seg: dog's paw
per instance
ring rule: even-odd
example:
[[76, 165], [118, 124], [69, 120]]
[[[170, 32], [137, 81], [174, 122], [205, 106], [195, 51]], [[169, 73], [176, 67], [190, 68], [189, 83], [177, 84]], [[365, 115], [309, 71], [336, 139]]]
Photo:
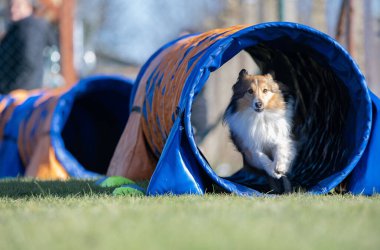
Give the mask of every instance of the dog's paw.
[[284, 164], [280, 164], [276, 165], [274, 172], [278, 175], [283, 176], [285, 176], [287, 174], [288, 170], [287, 166]]
[[277, 164], [273, 163], [269, 167], [265, 169], [268, 175], [273, 178], [275, 179], [279, 179], [284, 175], [282, 174], [276, 170], [276, 165]]
[[272, 177], [276, 179], [279, 179], [284, 176], [283, 174], [279, 173], [274, 170], [274, 171], [269, 172], [271, 173], [267, 173]]

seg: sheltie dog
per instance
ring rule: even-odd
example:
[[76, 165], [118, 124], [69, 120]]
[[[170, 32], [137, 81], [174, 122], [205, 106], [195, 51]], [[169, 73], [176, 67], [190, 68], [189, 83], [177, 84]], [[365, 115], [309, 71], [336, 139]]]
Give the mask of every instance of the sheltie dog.
[[279, 179], [283, 180], [283, 192], [290, 192], [291, 185], [287, 177], [291, 170], [292, 163], [296, 155], [296, 150], [295, 141], [292, 137], [292, 132], [294, 109], [294, 99], [289, 95], [287, 86], [274, 80], [271, 74], [259, 75], [251, 75], [243, 68], [239, 74], [238, 81], [232, 86], [233, 94], [230, 102], [224, 114], [224, 121], [229, 127], [231, 138], [237, 149], [242, 154], [245, 166], [265, 171], [266, 174], [275, 180]]

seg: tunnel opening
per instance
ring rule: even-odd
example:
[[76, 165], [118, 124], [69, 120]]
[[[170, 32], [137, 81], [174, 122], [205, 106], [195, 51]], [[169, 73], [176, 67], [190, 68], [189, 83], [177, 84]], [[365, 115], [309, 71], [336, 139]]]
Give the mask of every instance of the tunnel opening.
[[[355, 141], [351, 135], [353, 130], [357, 129], [355, 114], [348, 112], [353, 109], [353, 103], [352, 92], [331, 67], [325, 56], [307, 45], [295, 41], [289, 37], [283, 36], [278, 38], [266, 41], [253, 41], [254, 46], [242, 48], [238, 53], [248, 53], [259, 69], [260, 74], [271, 72], [275, 74], [275, 80], [282, 82], [290, 88], [292, 95], [295, 100], [294, 110], [295, 110], [294, 124], [292, 132], [297, 146], [297, 155], [292, 165], [292, 170], [289, 177], [294, 190], [308, 190], [316, 186], [321, 181], [342, 171], [352, 159], [352, 152], [355, 146]], [[229, 176], [220, 176], [225, 179], [245, 186], [264, 193], [273, 191], [273, 187], [264, 173], [244, 168]], [[198, 130], [194, 137], [202, 155], [206, 155], [204, 160], [210, 164], [207, 158], [207, 153], [203, 152], [199, 142], [205, 138], [199, 138], [198, 134], [203, 132]], [[199, 97], [197, 97], [193, 107], [196, 113]], [[231, 85], [235, 83], [239, 71], [237, 69], [235, 81]]]
[[107, 81], [101, 80], [91, 82], [87, 91], [79, 92], [75, 97], [69, 114], [62, 130], [62, 137], [66, 150], [88, 171], [99, 174], [105, 175], [107, 171], [109, 163], [128, 119], [130, 86], [117, 80], [107, 79]]

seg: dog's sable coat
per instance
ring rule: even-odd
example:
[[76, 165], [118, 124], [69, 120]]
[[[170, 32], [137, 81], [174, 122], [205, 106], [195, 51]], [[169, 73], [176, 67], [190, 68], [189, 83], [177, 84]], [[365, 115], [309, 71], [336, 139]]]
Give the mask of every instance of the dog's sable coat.
[[293, 103], [293, 99], [290, 97], [285, 100], [285, 94], [287, 91], [287, 87], [281, 83], [275, 81], [270, 74], [262, 75], [250, 75], [244, 68], [240, 73], [237, 81], [233, 88], [233, 95], [224, 115], [224, 122], [228, 124], [230, 130], [231, 138], [238, 150], [242, 153], [244, 161], [243, 165], [263, 170], [270, 176], [277, 179], [287, 175], [291, 169], [292, 162], [296, 155], [295, 143], [292, 138]]

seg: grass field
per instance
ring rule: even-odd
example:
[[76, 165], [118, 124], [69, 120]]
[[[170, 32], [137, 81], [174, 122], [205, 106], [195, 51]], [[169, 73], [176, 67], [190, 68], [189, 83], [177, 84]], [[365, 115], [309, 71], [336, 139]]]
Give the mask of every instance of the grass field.
[[31, 180], [9, 180], [0, 182], [0, 249], [178, 249], [380, 249], [380, 196], [368, 197], [344, 195], [313, 196], [301, 194], [273, 197], [251, 198], [225, 194], [211, 194], [203, 196], [181, 196], [145, 197], [111, 196], [112, 189], [104, 189], [95, 186], [92, 181], [38, 182]]

